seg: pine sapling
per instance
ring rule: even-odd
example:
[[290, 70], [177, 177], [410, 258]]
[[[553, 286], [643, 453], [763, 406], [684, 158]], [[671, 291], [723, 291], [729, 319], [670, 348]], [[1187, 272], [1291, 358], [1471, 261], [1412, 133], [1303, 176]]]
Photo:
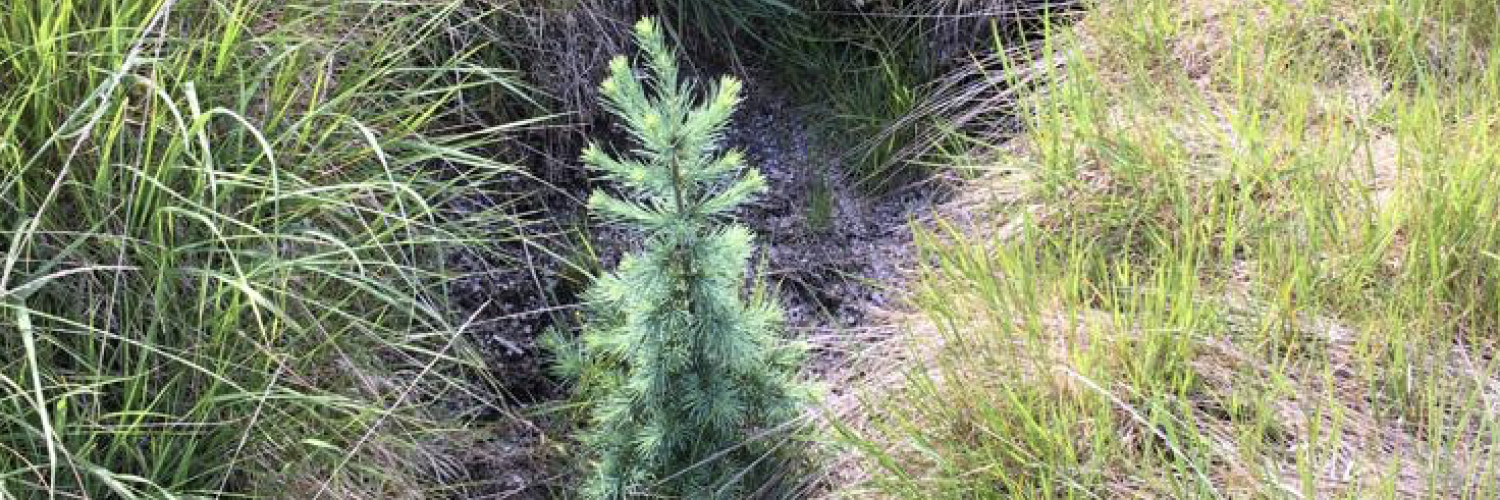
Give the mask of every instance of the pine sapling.
[[650, 75], [639, 77], [624, 56], [615, 58], [600, 91], [612, 112], [628, 130], [637, 147], [628, 157], [617, 157], [592, 144], [583, 154], [583, 162], [617, 186], [617, 194], [593, 193], [588, 206], [600, 218], [636, 229], [643, 239], [642, 249], [624, 258], [615, 271], [599, 278], [585, 296], [593, 310], [578, 347], [555, 346], [561, 371], [580, 379], [579, 393], [593, 405], [587, 442], [593, 455], [593, 472], [585, 491], [591, 497], [739, 498], [749, 494], [780, 454], [775, 451], [812, 392], [795, 377], [803, 349], [780, 338], [781, 311], [760, 287], [746, 294], [746, 275], [753, 248], [753, 234], [733, 221], [733, 211], [767, 188], [763, 177], [736, 151], [721, 152], [725, 128], [740, 99], [741, 83], [730, 77], [721, 78], [699, 103], [691, 83], [679, 81], [676, 57], [654, 20], [644, 19], [634, 27]]

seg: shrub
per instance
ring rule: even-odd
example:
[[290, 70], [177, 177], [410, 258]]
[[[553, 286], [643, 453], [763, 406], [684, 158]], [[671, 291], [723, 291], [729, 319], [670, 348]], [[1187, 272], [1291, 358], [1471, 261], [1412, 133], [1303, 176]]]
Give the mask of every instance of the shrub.
[[577, 350], [558, 345], [562, 371], [581, 380], [580, 394], [593, 401], [592, 430], [585, 440], [596, 455], [587, 496], [609, 498], [646, 494], [691, 498], [739, 498], [774, 461], [765, 458], [776, 450], [754, 434], [774, 432], [795, 418], [808, 391], [794, 380], [801, 349], [776, 337], [781, 312], [765, 293], [754, 293], [748, 302], [741, 298], [753, 236], [744, 226], [723, 223], [736, 208], [766, 188], [757, 170], [745, 168], [741, 153], [718, 154], [723, 131], [739, 100], [740, 82], [725, 76], [711, 91], [707, 102], [695, 105], [690, 84], [679, 82], [674, 52], [665, 45], [660, 27], [649, 18], [636, 25], [636, 38], [644, 50], [651, 73], [648, 90], [624, 57], [615, 58], [601, 90], [614, 114], [624, 122], [639, 147], [633, 159], [615, 158], [594, 144], [583, 153], [584, 162], [624, 188], [621, 197], [595, 191], [588, 204], [601, 218], [631, 226], [644, 236], [644, 249], [625, 258], [616, 271], [599, 279], [586, 295], [595, 313]]

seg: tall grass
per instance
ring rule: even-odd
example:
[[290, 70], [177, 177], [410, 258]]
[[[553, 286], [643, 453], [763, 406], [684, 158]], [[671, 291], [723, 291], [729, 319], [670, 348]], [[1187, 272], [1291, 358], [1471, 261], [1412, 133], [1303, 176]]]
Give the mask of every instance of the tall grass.
[[797, 0], [655, 0], [658, 9], [673, 14], [679, 31], [690, 30], [695, 34], [707, 37], [720, 44], [733, 48], [733, 35], [742, 33], [754, 37], [763, 36], [767, 28], [765, 24], [783, 22], [800, 14]]
[[830, 141], [854, 145], [839, 152], [852, 181], [867, 192], [880, 193], [911, 181], [914, 172], [897, 163], [896, 154], [911, 143], [927, 121], [903, 121], [917, 105], [920, 87], [934, 76], [933, 62], [926, 53], [921, 25], [906, 17], [873, 17], [842, 10], [831, 10], [789, 22], [776, 31], [769, 62], [776, 75], [802, 104], [810, 105], [815, 115], [824, 117], [812, 123], [815, 131]]
[[825, 137], [848, 146], [839, 152], [846, 171], [862, 189], [877, 194], [901, 187], [950, 165], [953, 154], [965, 152], [978, 141], [992, 141], [1015, 134], [1017, 128], [1013, 100], [1025, 81], [1006, 81], [1005, 63], [1032, 53], [1031, 26], [1077, 8], [1073, 0], [891, 1], [850, 2], [809, 0], [804, 8], [810, 14], [778, 28], [767, 63], [798, 99], [826, 118], [816, 124]]
[[463, 322], [445, 307], [445, 248], [503, 236], [512, 221], [489, 213], [458, 214], [446, 207], [509, 168], [475, 154], [506, 125], [448, 134], [438, 127], [458, 108], [452, 98], [467, 87], [509, 84], [498, 73], [464, 65], [464, 54], [434, 53], [423, 42], [470, 15], [456, 1], [356, 2], [229, 0], [10, 0], [0, 12], [0, 326], [0, 498], [142, 498], [228, 496], [388, 498], [421, 495], [427, 477], [444, 474], [444, 456], [431, 447], [443, 425], [424, 405], [450, 387], [446, 373], [464, 363]]
[[1143, 0], [1095, 3], [1076, 28], [1050, 31], [1043, 53], [1066, 61], [1026, 103], [1031, 116], [1024, 142], [993, 149], [995, 169], [975, 187], [975, 201], [999, 214], [995, 219], [931, 230], [921, 243], [925, 268], [915, 293], [917, 337], [905, 352], [926, 364], [906, 373], [889, 396], [868, 400], [860, 416], [840, 424], [848, 443], [861, 449], [868, 478], [854, 491], [906, 498], [1083, 498], [1102, 497], [1489, 498], [1500, 494], [1500, 267], [1500, 202], [1493, 189], [1500, 184], [1500, 67], [1494, 3], [1460, 0], [1260, 2]]

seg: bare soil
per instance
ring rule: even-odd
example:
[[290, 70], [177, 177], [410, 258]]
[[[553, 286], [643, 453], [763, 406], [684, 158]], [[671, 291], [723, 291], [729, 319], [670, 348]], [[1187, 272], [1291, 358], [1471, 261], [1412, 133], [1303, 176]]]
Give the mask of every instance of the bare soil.
[[[477, 319], [469, 333], [495, 379], [504, 385], [509, 411], [491, 411], [491, 434], [471, 442], [463, 460], [470, 487], [464, 498], [548, 498], [578, 478], [566, 468], [567, 426], [552, 410], [566, 397], [566, 387], [547, 373], [547, 355], [536, 341], [548, 328], [575, 328], [578, 296], [587, 285], [585, 275], [571, 269], [585, 252], [558, 252], [587, 241], [600, 265], [610, 267], [624, 254], [634, 250], [634, 238], [620, 229], [590, 225], [581, 202], [596, 185], [575, 158], [537, 158], [540, 167], [533, 178], [518, 178], [496, 190], [526, 196], [508, 207], [535, 220], [521, 240], [501, 243], [497, 249], [454, 256], [452, 264], [469, 274], [455, 289], [454, 301]], [[803, 337], [862, 326], [869, 311], [887, 308], [898, 294], [881, 286], [893, 282], [910, 258], [910, 221], [921, 216], [948, 195], [940, 183], [929, 182], [876, 197], [860, 192], [837, 160], [845, 151], [816, 137], [805, 124], [820, 118], [793, 106], [773, 88], [758, 79], [748, 79], [746, 102], [740, 107], [728, 138], [729, 146], [740, 148], [769, 181], [770, 191], [741, 213], [741, 220], [758, 234], [760, 249], [758, 268], [765, 269], [786, 313], [788, 335]], [[815, 352], [809, 372], [820, 375], [836, 364], [843, 348]], [[484, 209], [485, 200], [475, 200], [473, 209]]]

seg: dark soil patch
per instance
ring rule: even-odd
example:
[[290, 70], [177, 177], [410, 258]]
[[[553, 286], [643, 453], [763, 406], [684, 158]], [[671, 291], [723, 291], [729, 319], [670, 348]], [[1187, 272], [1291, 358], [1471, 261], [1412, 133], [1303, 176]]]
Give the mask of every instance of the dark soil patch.
[[[596, 186], [575, 158], [536, 158], [546, 175], [512, 179], [498, 190], [525, 195], [509, 207], [535, 221], [518, 240], [504, 243], [490, 254], [455, 255], [452, 264], [469, 275], [455, 289], [455, 302], [477, 318], [469, 333], [516, 413], [496, 417], [494, 439], [483, 440], [465, 460], [479, 498], [548, 498], [558, 486], [559, 473], [574, 481], [556, 452], [537, 449], [566, 441], [565, 428], [548, 437], [549, 412], [535, 413], [566, 397], [566, 387], [547, 373], [547, 357], [537, 340], [549, 328], [576, 328], [577, 295], [588, 285], [576, 266], [597, 257], [597, 266], [607, 268], [634, 248], [631, 235], [614, 228], [591, 227], [581, 202]], [[741, 149], [769, 180], [770, 191], [742, 213], [740, 219], [757, 233], [761, 247], [760, 260], [780, 294], [791, 336], [860, 326], [869, 310], [886, 306], [893, 296], [879, 284], [895, 282], [901, 264], [909, 260], [909, 223], [946, 195], [941, 187], [911, 188], [872, 199], [857, 191], [835, 160], [843, 152], [818, 142], [803, 123], [820, 118], [794, 108], [774, 90], [753, 79], [747, 83], [747, 99], [735, 117], [728, 143]], [[831, 352], [816, 353], [814, 371], [820, 373], [839, 355]], [[594, 253], [577, 251], [584, 232]]]
[[885, 306], [891, 298], [881, 284], [895, 283], [901, 265], [908, 261], [910, 237], [909, 224], [946, 195], [946, 191], [933, 182], [870, 198], [853, 187], [855, 183], [836, 160], [844, 152], [818, 141], [803, 124], [811, 120], [824, 120], [791, 107], [773, 91], [762, 91], [747, 102], [736, 121], [730, 142], [741, 148], [769, 180], [770, 190], [741, 219], [756, 231], [770, 265], [770, 278], [780, 285], [781, 299], [791, 329], [853, 327], [862, 323], [868, 310]]

